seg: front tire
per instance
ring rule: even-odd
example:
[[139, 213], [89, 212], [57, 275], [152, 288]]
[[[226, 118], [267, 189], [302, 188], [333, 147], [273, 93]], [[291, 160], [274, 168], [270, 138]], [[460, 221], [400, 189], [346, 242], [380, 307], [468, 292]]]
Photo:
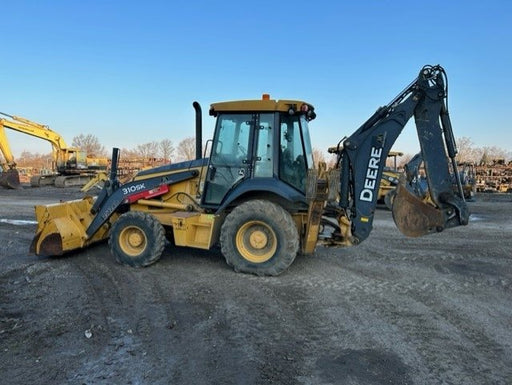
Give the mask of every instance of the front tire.
[[157, 261], [161, 257], [165, 244], [165, 232], [163, 227], [154, 216], [143, 212], [131, 211], [120, 216], [113, 226], [111, 230], [109, 241], [110, 250], [119, 263], [135, 267], [142, 267], [150, 265]]
[[294, 260], [299, 250], [299, 237], [296, 225], [289, 213], [280, 206], [274, 203], [262, 200], [252, 200], [244, 203], [236, 207], [226, 218], [221, 228], [220, 242], [222, 252], [228, 264], [238, 272], [250, 273], [262, 276], [266, 275], [275, 276], [280, 274], [288, 268]]

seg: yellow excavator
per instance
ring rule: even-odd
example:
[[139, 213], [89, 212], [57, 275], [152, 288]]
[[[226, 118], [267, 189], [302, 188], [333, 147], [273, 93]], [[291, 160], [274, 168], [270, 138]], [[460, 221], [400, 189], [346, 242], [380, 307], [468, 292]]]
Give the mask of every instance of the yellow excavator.
[[47, 185], [54, 185], [58, 187], [78, 186], [82, 186], [95, 177], [97, 172], [106, 170], [109, 162], [107, 158], [98, 158], [90, 156], [85, 152], [76, 147], [68, 147], [62, 136], [45, 125], [37, 123], [25, 118], [0, 112], [0, 114], [8, 118], [0, 118], [0, 149], [6, 161], [2, 166], [3, 171], [0, 180], [0, 185], [9, 188], [19, 188], [20, 184], [18, 171], [16, 169], [16, 164], [10, 148], [5, 129], [6, 128], [38, 138], [50, 142], [52, 149], [52, 167], [53, 173], [48, 175], [36, 175], [31, 178], [31, 186], [36, 187]]
[[450, 161], [455, 168], [456, 146], [446, 105], [446, 74], [442, 67], [429, 65], [422, 68], [417, 78], [386, 106], [381, 107], [349, 137], [338, 142], [336, 167], [320, 174], [314, 169], [309, 125], [317, 116], [312, 104], [297, 100], [272, 100], [266, 93], [262, 99], [213, 103], [208, 113], [217, 119], [208, 157], [202, 157], [202, 113], [198, 102], [193, 103], [196, 113], [196, 159], [140, 171], [129, 182], [121, 183], [117, 178], [118, 149], [113, 150], [110, 176], [99, 195], [74, 201], [36, 207], [37, 228], [30, 250], [40, 256], [60, 255], [108, 239], [111, 252], [120, 263], [137, 267], [150, 265], [160, 258], [167, 240], [176, 245], [207, 249], [219, 244], [226, 261], [235, 271], [260, 275], [277, 275], [285, 271], [299, 253], [312, 254], [319, 243], [332, 246], [354, 246], [365, 240], [371, 233], [379, 186], [388, 152], [409, 119], [414, 116], [426, 170], [431, 199], [426, 202], [398, 184], [393, 202], [393, 217], [398, 228], [407, 236], [421, 236], [468, 223], [469, 214], [459, 179], [454, 192], [449, 167]]

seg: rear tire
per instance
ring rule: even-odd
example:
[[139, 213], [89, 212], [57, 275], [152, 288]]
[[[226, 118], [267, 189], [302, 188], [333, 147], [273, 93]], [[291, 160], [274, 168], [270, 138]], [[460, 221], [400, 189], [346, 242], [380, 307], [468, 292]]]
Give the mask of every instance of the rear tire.
[[252, 200], [244, 203], [235, 208], [226, 218], [221, 228], [220, 242], [222, 252], [228, 264], [233, 267], [235, 271], [254, 274], [262, 276], [266, 275], [275, 276], [280, 274], [288, 268], [294, 260], [299, 250], [299, 237], [296, 225], [289, 213], [280, 206], [271, 202], [262, 200]]
[[143, 212], [131, 211], [120, 216], [112, 227], [109, 242], [110, 250], [119, 263], [135, 267], [142, 267], [150, 265], [157, 261], [161, 257], [165, 244], [165, 232], [163, 227], [154, 216]]

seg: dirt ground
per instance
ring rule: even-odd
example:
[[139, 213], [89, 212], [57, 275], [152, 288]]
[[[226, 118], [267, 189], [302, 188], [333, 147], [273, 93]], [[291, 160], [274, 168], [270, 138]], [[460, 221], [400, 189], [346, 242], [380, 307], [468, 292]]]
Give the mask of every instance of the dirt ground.
[[51, 188], [27, 189], [18, 191], [0, 189], [0, 383], [17, 384], [434, 384], [512, 384], [512, 196], [488, 194], [469, 204], [472, 213], [469, 226], [418, 239], [405, 238], [395, 228], [389, 211], [379, 208], [371, 236], [360, 246], [347, 249], [319, 248], [313, 257], [299, 256], [289, 270], [279, 277], [259, 277], [234, 273], [226, 264], [220, 252], [167, 247], [161, 260], [147, 269], [134, 269], [116, 264], [105, 243], [61, 258], [39, 258], [27, 252], [35, 230], [33, 205], [72, 199], [81, 195], [80, 191]]

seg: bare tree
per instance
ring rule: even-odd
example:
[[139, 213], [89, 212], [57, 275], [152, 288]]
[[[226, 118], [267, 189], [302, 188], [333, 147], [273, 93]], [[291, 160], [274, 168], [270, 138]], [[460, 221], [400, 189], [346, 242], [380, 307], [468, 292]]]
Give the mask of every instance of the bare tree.
[[38, 170], [45, 169], [52, 170], [54, 166], [52, 162], [53, 158], [51, 153], [46, 154], [34, 153], [24, 150], [18, 158], [15, 159], [18, 167], [32, 167]]
[[106, 152], [104, 146], [101, 145], [97, 137], [91, 134], [83, 135], [85, 134], [81, 134], [74, 137], [72, 141], [72, 146], [79, 147], [83, 151], [90, 155], [98, 157], [102, 156], [106, 156]]
[[163, 139], [163, 140], [159, 142], [159, 153], [162, 158], [167, 162], [171, 161], [174, 155], [175, 149], [173, 145], [173, 142], [169, 139]]
[[312, 151], [314, 163], [314, 167], [317, 168], [320, 162], [326, 162], [324, 153], [319, 149], [317, 148], [313, 148]]
[[157, 155], [159, 147], [159, 143], [155, 141], [151, 142], [137, 145], [136, 150], [137, 155], [141, 158], [149, 160], [149, 159], [158, 157], [157, 156]]
[[489, 165], [491, 163], [490, 158], [486, 151], [484, 150], [478, 163], [480, 165]]
[[470, 162], [481, 164], [488, 164], [495, 159], [502, 159], [506, 160], [511, 158], [512, 154], [502, 148], [495, 146], [474, 147], [473, 143], [469, 137], [462, 137], [457, 140], [458, 155], [457, 153], [456, 159], [459, 163]]
[[502, 159], [500, 160], [508, 161], [511, 157], [511, 153], [504, 149], [496, 146], [484, 146], [484, 147], [480, 149], [479, 156], [477, 160], [476, 159], [477, 162], [481, 160], [481, 159], [485, 157], [487, 158], [487, 162], [485, 163], [492, 163], [492, 161]]
[[467, 137], [462, 137], [457, 139], [457, 145], [458, 153], [456, 157], [457, 162], [461, 163], [468, 162], [477, 162], [480, 155], [480, 151], [476, 148], [475, 148], [471, 139]]
[[187, 160], [191, 160], [195, 158], [195, 138], [193, 137], [189, 137], [184, 139], [179, 143], [177, 148], [178, 160], [183, 161]]
[[136, 158], [138, 157], [138, 154], [136, 150], [132, 149], [123, 148], [120, 150], [120, 154], [121, 158], [125, 159]]

